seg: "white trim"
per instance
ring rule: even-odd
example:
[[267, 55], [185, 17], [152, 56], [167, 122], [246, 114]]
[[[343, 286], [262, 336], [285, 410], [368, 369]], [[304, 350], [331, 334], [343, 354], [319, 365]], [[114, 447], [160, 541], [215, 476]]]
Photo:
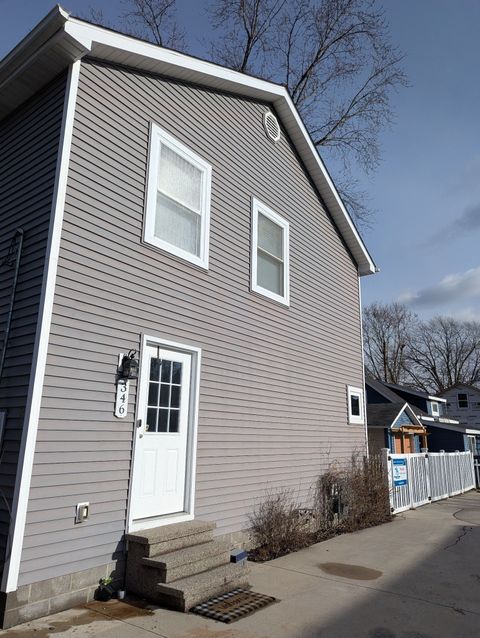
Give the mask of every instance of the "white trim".
[[[342, 201], [285, 87], [241, 73], [133, 38], [71, 17], [63, 24], [65, 18], [59, 14], [59, 28], [70, 45], [74, 40], [79, 48], [79, 55], [90, 55], [114, 63], [123, 63], [134, 68], [156, 73], [218, 90], [246, 96], [272, 105], [287, 134], [290, 138], [311, 177], [357, 264], [360, 275], [374, 274], [377, 269]], [[15, 50], [15, 55], [24, 55], [27, 59], [38, 47], [37, 37], [27, 44], [20, 43]], [[0, 62], [0, 79], [9, 77], [8, 65], [4, 66]], [[16, 78], [15, 82], [21, 82], [21, 78]]]
[[[390, 430], [391, 429], [395, 428], [395, 424], [396, 422], [399, 418], [401, 414], [405, 411], [409, 412], [416, 422], [417, 423], [411, 423], [412, 426], [423, 427], [420, 421], [413, 411], [407, 401], [404, 404], [397, 414], [392, 423], [390, 426]], [[397, 427], [401, 427], [406, 424], [402, 424]]]
[[[251, 245], [251, 291], [252, 291], [288, 307], [290, 303], [289, 268], [289, 253], [290, 249], [289, 240], [289, 223], [283, 218], [271, 209], [254, 197], [252, 197]], [[284, 294], [280, 295], [261, 286], [257, 282], [257, 263], [258, 241], [258, 214], [260, 213], [282, 228], [283, 250], [283, 286]]]
[[[363, 425], [365, 421], [364, 396], [363, 390], [360, 388], [348, 385], [347, 386], [347, 396], [348, 418], [348, 424], [359, 424]], [[352, 415], [351, 410], [351, 397], [356, 395], [359, 399], [360, 415]]]
[[[431, 413], [432, 416], [438, 417], [440, 416], [439, 403], [436, 401], [430, 401], [430, 405]], [[436, 406], [435, 410], [434, 411], [434, 406]]]
[[447, 401], [447, 399], [444, 399], [440, 397], [432, 396], [428, 396], [427, 398], [431, 401], [439, 402], [442, 403], [446, 403]]
[[17, 587], [27, 510], [43, 387], [50, 330], [64, 210], [69, 162], [73, 128], [73, 123], [81, 61], [77, 60], [69, 69], [64, 105], [63, 117], [56, 171], [55, 186], [52, 203], [48, 241], [43, 276], [43, 280], [34, 350], [20, 452], [16, 478], [12, 512], [12, 520], [13, 532], [9, 558], [5, 565], [2, 583], [2, 591], [7, 592], [15, 591]]
[[[208, 269], [209, 248], [210, 209], [212, 168], [210, 164], [156, 124], [152, 122], [150, 127], [148, 171], [145, 208], [144, 239], [145, 243], [150, 244], [204, 269]], [[160, 238], [155, 235], [155, 227], [157, 192], [158, 164], [160, 150], [162, 143], [198, 169], [202, 173], [201, 183], [201, 211], [192, 211], [199, 215], [201, 220], [200, 227], [200, 255], [198, 256], [182, 249]]]
[[[197, 453], [198, 424], [201, 360], [202, 352], [201, 348], [168, 340], [159, 337], [143, 334], [142, 339], [142, 359], [147, 345], [154, 344], [166, 349], [186, 353], [192, 355], [190, 394], [190, 407], [189, 438], [187, 446], [186, 508], [185, 513], [170, 515], [133, 521], [132, 504], [132, 486], [133, 482], [130, 478], [127, 512], [127, 533], [163, 525], [190, 520], [194, 519], [196, 465]], [[135, 428], [137, 425], [140, 407], [138, 400], [137, 403], [135, 417]], [[141, 367], [141, 373], [138, 381], [137, 394], [142, 380], [143, 365]], [[133, 466], [135, 455], [135, 449], [132, 449], [132, 463], [131, 478], [133, 475]], [[136, 435], [133, 440], [135, 448]]]

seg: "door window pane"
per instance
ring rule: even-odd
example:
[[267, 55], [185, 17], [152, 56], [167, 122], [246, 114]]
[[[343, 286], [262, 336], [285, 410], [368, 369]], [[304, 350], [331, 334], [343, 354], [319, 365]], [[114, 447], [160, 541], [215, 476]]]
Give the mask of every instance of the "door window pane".
[[179, 407], [180, 397], [180, 386], [172, 386], [171, 389], [171, 394], [170, 407], [174, 408], [178, 408]]
[[169, 407], [170, 395], [170, 384], [161, 384], [160, 397], [160, 401], [159, 405], [163, 407]]
[[159, 379], [160, 368], [161, 364], [161, 360], [158, 358], [152, 358], [150, 364], [150, 379], [153, 380], [158, 381]]
[[172, 362], [168, 360], [163, 360], [162, 363], [161, 375], [161, 379], [162, 383], [170, 383], [171, 379], [171, 372]]
[[157, 409], [155, 408], [148, 408], [147, 411], [147, 431], [151, 432], [155, 432], [156, 431]]
[[160, 409], [159, 411], [158, 424], [158, 432], [167, 432], [168, 430], [168, 416], [169, 410], [167, 409]]
[[169, 431], [174, 433], [178, 433], [179, 431], [179, 410], [175, 410], [171, 409], [170, 412]]
[[173, 362], [172, 367], [172, 383], [176, 384], [180, 384], [181, 382], [181, 378], [182, 364], [178, 362]]
[[148, 405], [151, 406], [158, 406], [158, 397], [159, 387], [158, 383], [154, 382], [150, 382], [149, 386], [148, 399]]

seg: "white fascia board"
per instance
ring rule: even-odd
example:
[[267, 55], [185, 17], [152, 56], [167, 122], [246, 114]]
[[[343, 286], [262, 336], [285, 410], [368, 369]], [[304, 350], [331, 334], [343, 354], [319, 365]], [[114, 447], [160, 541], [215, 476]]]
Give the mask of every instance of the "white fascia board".
[[435, 396], [428, 396], [427, 399], [436, 402], [446, 403], [447, 401], [448, 400]]
[[[377, 273], [377, 268], [345, 207], [329, 174], [319, 155], [303, 122], [285, 87], [208, 62], [109, 30], [71, 17], [64, 26], [65, 32], [75, 39], [93, 55], [108, 59], [108, 52], [114, 50], [125, 52], [125, 65], [133, 65], [131, 56], [135, 56], [135, 67], [152, 71], [185, 81], [194, 82], [211, 88], [245, 96], [273, 104], [286, 130], [326, 204], [327, 208], [357, 263], [359, 276]], [[152, 68], [152, 60], [158, 64]]]

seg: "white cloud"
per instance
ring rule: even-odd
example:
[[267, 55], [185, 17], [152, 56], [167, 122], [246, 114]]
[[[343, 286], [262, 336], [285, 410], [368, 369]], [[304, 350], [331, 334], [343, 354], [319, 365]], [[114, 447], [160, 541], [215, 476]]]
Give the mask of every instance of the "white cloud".
[[[476, 300], [480, 301], [480, 266], [466, 271], [462, 273], [456, 273], [448, 275], [439, 282], [430, 286], [424, 288], [415, 293], [409, 292], [405, 293], [399, 297], [399, 301], [403, 302], [416, 308], [432, 308], [452, 305], [465, 300]], [[465, 310], [465, 308], [457, 308], [455, 314]], [[470, 308], [470, 313], [476, 313], [475, 309]]]

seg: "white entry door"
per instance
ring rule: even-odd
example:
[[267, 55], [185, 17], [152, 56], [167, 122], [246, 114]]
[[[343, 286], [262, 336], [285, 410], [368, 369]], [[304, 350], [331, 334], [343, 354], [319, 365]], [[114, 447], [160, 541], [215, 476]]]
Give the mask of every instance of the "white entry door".
[[131, 516], [133, 521], [185, 512], [186, 506], [187, 472], [187, 461], [189, 440], [190, 404], [192, 354], [174, 351], [153, 345], [146, 345], [142, 359], [141, 383], [139, 390], [139, 404], [133, 474]]

